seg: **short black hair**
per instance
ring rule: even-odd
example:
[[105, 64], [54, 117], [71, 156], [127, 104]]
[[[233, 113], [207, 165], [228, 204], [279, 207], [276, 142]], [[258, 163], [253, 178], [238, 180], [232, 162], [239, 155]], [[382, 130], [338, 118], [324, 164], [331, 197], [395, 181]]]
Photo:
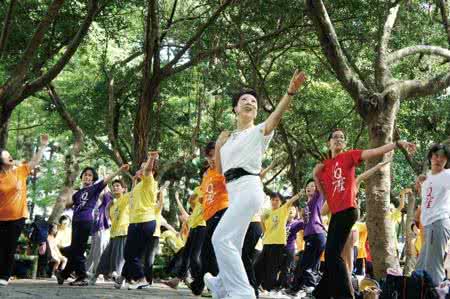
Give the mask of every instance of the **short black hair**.
[[205, 146], [204, 150], [204, 154], [207, 156], [209, 155], [210, 151], [215, 149], [215, 141], [211, 141]]
[[315, 182], [315, 180], [313, 178], [309, 178], [306, 182], [304, 186], [304, 188], [305, 190], [309, 183], [310, 184], [312, 182], [316, 183]]
[[433, 144], [430, 148], [427, 157], [430, 167], [431, 165], [431, 161], [432, 155], [439, 151], [443, 151], [447, 159], [447, 162], [444, 168], [446, 168], [446, 169], [450, 168], [450, 150], [448, 146], [444, 144], [443, 144], [435, 143], [437, 144]]
[[258, 108], [260, 105], [259, 101], [260, 103], [259, 97], [255, 90], [249, 89], [244, 89], [240, 91], [232, 96], [232, 109], [233, 113], [235, 113], [234, 109], [237, 105], [239, 101], [239, 100], [243, 95], [248, 94], [254, 96], [256, 99], [258, 104]]
[[90, 171], [93, 173], [93, 182], [96, 182], [98, 179], [99, 178], [97, 173], [95, 169], [92, 167], [85, 167], [82, 171], [80, 175], [80, 179], [81, 179], [85, 172]]
[[1, 155], [5, 150], [6, 149], [0, 148], [0, 167], [1, 167], [5, 164], [3, 160], [3, 157]]
[[283, 195], [281, 193], [277, 192], [271, 192], [270, 195], [269, 194], [271, 200], [275, 198], [279, 198], [281, 201], [282, 202], [284, 203], [285, 199]]
[[327, 141], [329, 141], [333, 138], [333, 134], [338, 131], [342, 132], [344, 134], [344, 138], [346, 139], [346, 135], [344, 130], [340, 128], [335, 128], [333, 129], [332, 129], [328, 137]]
[[127, 187], [126, 186], [126, 185], [122, 179], [114, 179], [111, 184], [112, 185], [116, 184], [114, 183], [119, 183], [122, 187], [123, 188]]

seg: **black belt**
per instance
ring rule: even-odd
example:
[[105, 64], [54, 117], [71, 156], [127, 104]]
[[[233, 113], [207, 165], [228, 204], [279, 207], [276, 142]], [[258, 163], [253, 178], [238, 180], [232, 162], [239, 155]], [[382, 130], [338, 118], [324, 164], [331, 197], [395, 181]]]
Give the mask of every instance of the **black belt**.
[[224, 175], [226, 182], [229, 183], [243, 176], [250, 175], [257, 176], [260, 174], [255, 174], [247, 172], [245, 169], [241, 168], [234, 168], [227, 170]]

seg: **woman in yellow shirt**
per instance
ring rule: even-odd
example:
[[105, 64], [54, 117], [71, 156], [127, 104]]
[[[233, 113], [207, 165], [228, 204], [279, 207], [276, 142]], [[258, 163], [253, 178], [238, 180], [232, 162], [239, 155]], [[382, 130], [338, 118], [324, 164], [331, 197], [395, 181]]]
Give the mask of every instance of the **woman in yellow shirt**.
[[151, 242], [156, 228], [156, 224], [155, 207], [158, 187], [154, 175], [157, 166], [156, 161], [158, 157], [158, 152], [149, 152], [147, 162], [143, 163], [140, 170], [135, 175], [141, 180], [131, 191], [129, 203], [130, 216], [126, 243], [124, 253], [125, 263], [122, 270], [121, 275], [116, 281], [115, 287], [118, 289], [125, 288], [127, 285], [129, 289], [145, 289], [150, 287], [145, 278], [141, 257], [143, 256]]
[[180, 201], [178, 193], [176, 193], [176, 199], [181, 215], [182, 220], [187, 221], [190, 229], [188, 238], [185, 246], [183, 250], [182, 263], [175, 274], [175, 278], [169, 281], [165, 282], [165, 284], [172, 288], [176, 289], [179, 283], [186, 278], [188, 269], [189, 269], [194, 280], [202, 279], [201, 253], [206, 233], [206, 223], [203, 217], [203, 213], [202, 202], [203, 198], [199, 187], [197, 187], [194, 191], [189, 200], [190, 205], [193, 209], [191, 215], [188, 214]]
[[287, 256], [286, 248], [287, 238], [286, 224], [289, 216], [289, 210], [293, 203], [300, 198], [298, 193], [282, 205], [283, 199], [282, 195], [278, 193], [271, 194], [271, 209], [263, 213], [262, 217], [261, 217], [264, 234], [263, 239], [263, 249], [255, 264], [256, 283], [262, 286], [266, 291], [275, 292], [275, 290], [278, 286], [278, 277], [284, 260]]
[[42, 135], [39, 149], [30, 162], [16, 167], [13, 159], [7, 150], [0, 149], [0, 235], [2, 239], [0, 243], [0, 286], [7, 286], [11, 275], [14, 263], [14, 256], [16, 249], [18, 240], [24, 226], [26, 217], [28, 218], [26, 181], [29, 174], [39, 163], [42, 157], [44, 150], [48, 143], [48, 135]]

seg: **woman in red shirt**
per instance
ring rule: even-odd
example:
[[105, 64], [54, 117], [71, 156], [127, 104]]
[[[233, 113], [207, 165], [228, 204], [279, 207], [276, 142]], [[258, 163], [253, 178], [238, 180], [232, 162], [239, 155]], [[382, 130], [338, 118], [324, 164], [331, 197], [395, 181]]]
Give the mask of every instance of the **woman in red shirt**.
[[356, 221], [358, 217], [356, 194], [356, 186], [355, 169], [363, 160], [367, 160], [381, 156], [391, 151], [400, 146], [406, 149], [411, 153], [415, 151], [415, 145], [404, 141], [399, 141], [376, 148], [367, 150], [354, 150], [344, 151], [346, 144], [346, 139], [343, 130], [335, 128], [328, 138], [328, 146], [332, 156], [316, 166], [314, 170], [314, 176], [317, 186], [323, 189], [328, 205], [332, 214], [329, 226], [325, 254], [325, 270], [324, 275], [315, 292], [315, 297], [319, 299], [332, 297], [337, 298], [354, 298], [354, 294], [349, 274], [341, 254], [352, 227]]

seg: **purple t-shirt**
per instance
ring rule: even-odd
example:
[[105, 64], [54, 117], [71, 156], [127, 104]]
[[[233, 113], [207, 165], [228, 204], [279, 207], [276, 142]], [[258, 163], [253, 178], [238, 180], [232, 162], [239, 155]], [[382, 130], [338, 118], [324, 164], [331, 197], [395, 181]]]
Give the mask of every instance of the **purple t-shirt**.
[[108, 229], [110, 225], [107, 215], [106, 210], [113, 198], [113, 195], [109, 192], [105, 192], [103, 195], [102, 201], [98, 208], [94, 209], [94, 223], [92, 233], [94, 233]]
[[297, 237], [297, 233], [301, 230], [304, 229], [304, 222], [300, 220], [294, 220], [292, 221], [288, 221], [286, 225], [287, 238], [286, 247], [287, 250], [293, 252], [295, 251], [295, 242]]
[[94, 208], [95, 209], [97, 201], [101, 192], [106, 186], [103, 180], [102, 181], [97, 182], [90, 186], [83, 188], [78, 191], [72, 196], [73, 202], [73, 211], [74, 209], [73, 218], [73, 222], [80, 221], [94, 221], [93, 212]]
[[321, 210], [323, 206], [324, 202], [324, 198], [321, 193], [316, 191], [315, 193], [304, 209], [304, 215], [305, 226], [304, 235], [305, 237], [314, 234], [324, 233], [325, 232], [321, 216]]

